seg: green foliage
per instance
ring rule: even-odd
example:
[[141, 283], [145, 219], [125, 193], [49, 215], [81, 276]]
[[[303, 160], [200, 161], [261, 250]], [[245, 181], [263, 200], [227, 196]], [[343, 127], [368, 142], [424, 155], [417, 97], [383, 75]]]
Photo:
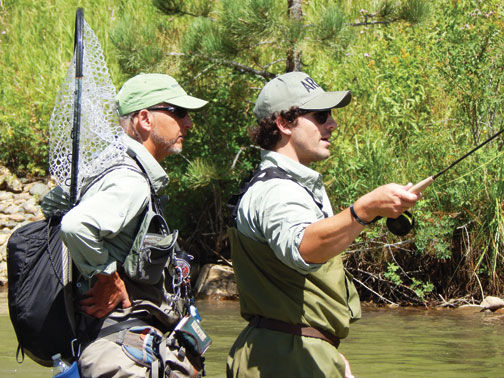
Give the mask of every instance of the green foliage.
[[411, 23], [417, 23], [421, 21], [427, 17], [430, 11], [429, 4], [428, 2], [421, 0], [406, 0], [401, 4], [399, 12], [399, 17]]
[[434, 289], [434, 285], [432, 283], [428, 282], [423, 282], [414, 278], [412, 278], [412, 283], [411, 288], [419, 298], [423, 301], [426, 299], [426, 295], [430, 294]]
[[317, 36], [321, 41], [327, 40], [339, 34], [345, 25], [345, 16], [338, 6], [330, 6], [324, 9], [320, 9], [321, 16], [318, 22], [314, 25], [314, 29], [313, 34]]
[[438, 260], [443, 260], [451, 258], [451, 238], [457, 223], [453, 218], [438, 211], [433, 213], [421, 202], [415, 210], [417, 226], [416, 224], [415, 245], [419, 253], [432, 253]]
[[[137, 15], [128, 14], [121, 18], [119, 22], [111, 32], [110, 37], [117, 49], [117, 58], [123, 72], [129, 76], [133, 76], [138, 73], [143, 72], [155, 72], [157, 66], [166, 55], [157, 36], [156, 29], [152, 23], [143, 23]], [[132, 29], [132, 25], [137, 25], [133, 28]]]
[[107, 34], [113, 19], [114, 5], [104, 1], [99, 8], [93, 0], [73, 1], [53, 0], [40, 2], [27, 0], [7, 0], [0, 3], [0, 75], [3, 79], [0, 88], [0, 162], [19, 175], [33, 174], [40, 175], [47, 173], [48, 161], [47, 128], [55, 98], [72, 58], [75, 12], [78, 5], [84, 8], [86, 19], [97, 35], [101, 43], [113, 77], [119, 77], [118, 72]]
[[387, 266], [387, 270], [384, 274], [384, 277], [393, 282], [396, 286], [403, 283], [403, 282], [398, 271], [400, 268], [399, 266], [393, 263], [388, 263]]
[[198, 188], [203, 187], [210, 185], [212, 181], [217, 180], [221, 177], [218, 173], [218, 169], [213, 162], [204, 161], [200, 158], [196, 158], [190, 162], [186, 174], [188, 178], [188, 187], [193, 190]]
[[232, 44], [228, 42], [223, 34], [216, 24], [209, 19], [203, 18], [194, 21], [189, 30], [184, 34], [183, 41], [183, 51], [190, 56], [196, 52], [205, 55], [211, 55], [215, 50], [218, 57], [221, 54], [235, 54], [236, 50]]
[[234, 41], [239, 48], [246, 48], [250, 47], [248, 43], [253, 39], [263, 38], [270, 29], [270, 19], [275, 17], [279, 10], [278, 3], [274, 0], [249, 0], [238, 2], [231, 0], [223, 0], [220, 18], [224, 34]]
[[187, 0], [153, 0], [153, 5], [166, 14], [171, 15], [184, 14], [192, 16], [208, 16], [213, 6], [214, 1], [204, 0], [194, 1], [190, 2], [190, 7]]
[[[203, 260], [228, 251], [224, 234], [229, 219], [224, 205], [241, 180], [259, 161], [259, 151], [251, 146], [246, 130], [255, 122], [252, 110], [257, 94], [268, 79], [284, 72], [288, 59], [298, 59], [302, 68], [327, 90], [351, 89], [353, 96], [350, 106], [332, 112], [340, 127], [332, 133], [332, 157], [313, 166], [321, 172], [335, 210], [342, 209], [373, 188], [389, 182], [416, 182], [437, 172], [504, 126], [504, 10], [500, 1], [456, 0], [427, 1], [415, 0], [364, 0], [344, 1], [316, 0], [302, 3], [302, 20], [294, 21], [289, 15], [286, 2], [267, 0], [204, 0], [104, 1], [49, 0], [45, 2], [7, 0], [0, 3], [0, 75], [5, 79], [0, 86], [0, 161], [18, 173], [43, 174], [47, 168], [47, 127], [54, 100], [72, 56], [75, 7], [84, 6], [86, 19], [99, 38], [114, 82], [119, 85], [137, 72], [166, 72], [177, 78], [188, 92], [211, 101], [202, 111], [193, 114], [194, 128], [184, 143], [184, 154], [168, 158], [165, 165], [170, 177], [168, 218], [181, 232], [184, 246]], [[504, 210], [504, 179], [502, 171], [502, 140], [497, 140], [437, 179], [413, 210], [416, 222], [415, 232], [402, 239], [388, 234], [382, 221], [362, 232], [360, 240], [364, 245], [378, 239], [389, 245], [409, 238], [414, 252], [402, 263], [416, 265], [418, 260], [425, 260], [435, 272], [438, 265], [453, 266], [467, 282], [460, 282], [461, 290], [479, 291], [479, 283], [496, 294], [502, 293]], [[442, 289], [449, 284], [447, 276], [418, 273], [408, 281], [423, 301], [435, 288]], [[381, 267], [389, 281], [400, 284], [407, 279], [401, 276], [397, 264], [386, 265], [378, 252], [368, 264]], [[26, 20], [33, 20], [27, 29]]]

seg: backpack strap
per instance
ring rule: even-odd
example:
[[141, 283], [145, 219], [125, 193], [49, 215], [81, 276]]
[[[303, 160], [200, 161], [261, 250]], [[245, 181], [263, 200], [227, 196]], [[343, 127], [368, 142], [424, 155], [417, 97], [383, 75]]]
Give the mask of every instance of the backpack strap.
[[145, 175], [149, 183], [148, 176], [144, 172], [139, 170], [133, 165], [125, 163], [118, 163], [120, 164], [115, 164], [108, 167], [104, 170], [95, 176], [90, 177], [88, 182], [84, 183], [82, 188], [79, 194], [79, 197], [75, 205], [76, 207], [83, 196], [88, 190], [105, 176], [109, 173], [113, 171], [121, 168], [125, 168], [138, 173]]
[[275, 166], [267, 168], [254, 170], [250, 176], [243, 181], [237, 194], [234, 194], [230, 199], [227, 205], [230, 211], [234, 223], [236, 224], [239, 206], [241, 199], [248, 189], [257, 182], [261, 181], [263, 182], [272, 179], [283, 179], [293, 181], [305, 190], [311, 197], [317, 206], [323, 213], [326, 218], [328, 215], [323, 209], [323, 204], [317, 199], [311, 191], [300, 183], [283, 169], [279, 167]]

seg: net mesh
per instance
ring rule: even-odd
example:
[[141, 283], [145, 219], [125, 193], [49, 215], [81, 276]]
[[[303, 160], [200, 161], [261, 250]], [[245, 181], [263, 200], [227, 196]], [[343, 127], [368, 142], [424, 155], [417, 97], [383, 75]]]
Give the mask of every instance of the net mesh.
[[[81, 188], [83, 178], [97, 174], [124, 157], [125, 147], [121, 141], [124, 132], [119, 124], [115, 101], [115, 90], [108, 71], [99, 41], [88, 24], [84, 21], [84, 31], [83, 40], [84, 44], [82, 90], [81, 98], [82, 102], [81, 112], [78, 184], [77, 190]], [[68, 193], [71, 179], [72, 143], [71, 135], [73, 123], [75, 81], [75, 55], [68, 70], [63, 84], [57, 96], [49, 124], [50, 141], [49, 170], [57, 183]]]

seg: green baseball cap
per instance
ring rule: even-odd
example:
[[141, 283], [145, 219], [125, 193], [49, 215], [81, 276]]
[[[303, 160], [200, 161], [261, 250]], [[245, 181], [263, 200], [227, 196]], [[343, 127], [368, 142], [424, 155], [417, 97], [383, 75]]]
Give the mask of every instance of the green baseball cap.
[[121, 116], [162, 103], [166, 103], [183, 108], [191, 110], [199, 109], [209, 102], [189, 95], [188, 95], [175, 79], [168, 75], [164, 74], [145, 74], [141, 73], [126, 81], [116, 96], [116, 100], [119, 112]]
[[287, 111], [292, 107], [296, 106], [304, 110], [324, 110], [343, 107], [349, 104], [352, 96], [350, 91], [325, 92], [309, 75], [303, 72], [290, 72], [276, 77], [267, 83], [261, 91], [257, 99], [254, 109], [254, 114], [258, 120], [268, 117], [275, 113], [283, 111]]

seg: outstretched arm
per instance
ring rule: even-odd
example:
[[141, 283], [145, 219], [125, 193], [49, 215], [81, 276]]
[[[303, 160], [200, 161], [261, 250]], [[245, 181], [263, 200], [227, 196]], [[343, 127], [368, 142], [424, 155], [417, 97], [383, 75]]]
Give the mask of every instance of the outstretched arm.
[[[333, 216], [323, 219], [306, 227], [299, 249], [300, 254], [307, 263], [323, 263], [344, 251], [360, 233], [364, 227], [355, 220], [348, 208]], [[354, 204], [354, 209], [359, 218], [365, 221], [370, 221], [377, 216], [396, 218], [406, 210], [414, 205], [421, 195], [408, 192], [412, 184], [404, 186], [396, 184], [389, 184], [377, 188], [358, 199]]]

